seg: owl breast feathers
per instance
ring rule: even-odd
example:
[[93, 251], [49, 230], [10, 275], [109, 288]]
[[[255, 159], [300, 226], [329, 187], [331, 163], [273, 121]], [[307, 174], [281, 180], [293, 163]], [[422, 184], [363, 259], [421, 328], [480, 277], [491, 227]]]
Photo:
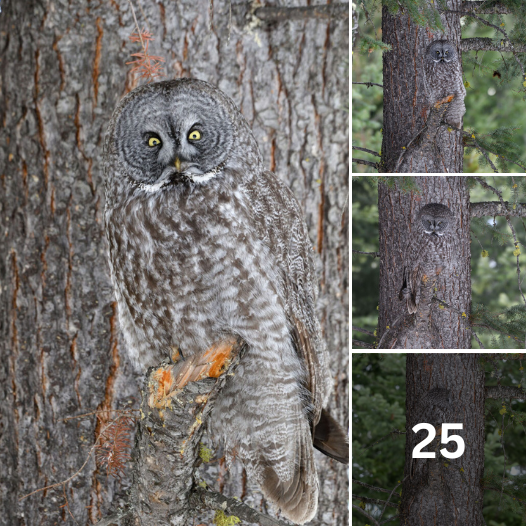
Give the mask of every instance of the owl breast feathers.
[[450, 102], [445, 115], [445, 121], [459, 129], [462, 124], [462, 118], [466, 111], [464, 101], [466, 95], [466, 91], [462, 79], [462, 69], [456, 48], [452, 43], [446, 40], [437, 40], [430, 43], [425, 52], [424, 69], [424, 81], [427, 98], [430, 106], [450, 95], [454, 95], [454, 99]]
[[121, 100], [111, 120], [105, 144], [106, 207], [105, 215], [113, 285], [118, 302], [120, 324], [131, 360], [143, 371], [169, 358], [176, 346], [184, 358], [204, 351], [216, 342], [241, 337], [249, 347], [234, 376], [229, 377], [217, 401], [209, 423], [214, 435], [223, 442], [229, 459], [234, 451], [244, 464], [250, 478], [258, 482], [266, 496], [280, 507], [284, 516], [299, 524], [310, 520], [317, 510], [318, 484], [312, 446], [343, 463], [349, 459], [345, 433], [323, 408], [330, 390], [326, 351], [315, 311], [316, 288], [312, 258], [312, 249], [299, 205], [290, 190], [262, 166], [262, 160], [252, 132], [232, 101], [216, 88], [203, 81], [182, 79], [141, 86]]

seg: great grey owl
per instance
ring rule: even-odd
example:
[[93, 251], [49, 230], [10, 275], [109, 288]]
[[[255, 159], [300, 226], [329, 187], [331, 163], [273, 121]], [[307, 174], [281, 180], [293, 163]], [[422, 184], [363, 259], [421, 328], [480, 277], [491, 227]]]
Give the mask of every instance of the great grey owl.
[[454, 215], [447, 206], [436, 203], [430, 203], [421, 208], [413, 225], [410, 239], [403, 257], [403, 283], [399, 295], [400, 300], [406, 299], [408, 311], [411, 314], [417, 311], [417, 307], [419, 303], [422, 284], [435, 281], [437, 275], [448, 266], [451, 260], [451, 234], [454, 228]]
[[213, 343], [240, 336], [249, 347], [235, 374], [226, 381], [211, 418], [212, 432], [224, 442], [228, 459], [234, 454], [244, 463], [250, 479], [257, 481], [266, 496], [280, 507], [284, 516], [299, 524], [315, 516], [318, 497], [318, 483], [312, 445], [342, 463], [349, 460], [345, 433], [323, 408], [330, 390], [326, 352], [315, 310], [316, 288], [310, 243], [300, 207], [290, 190], [265, 168], [252, 131], [230, 98], [208, 83], [193, 79], [181, 79], [140, 86], [122, 99], [112, 116], [105, 144], [106, 206], [105, 215], [112, 279], [118, 303], [120, 323], [132, 361], [143, 371], [168, 359], [176, 347], [184, 358], [207, 350]]
[[424, 73], [426, 94], [429, 104], [432, 105], [450, 95], [454, 95], [454, 99], [450, 103], [444, 117], [445, 121], [458, 128], [461, 128], [462, 122], [462, 118], [466, 111], [464, 101], [466, 95], [466, 91], [462, 79], [462, 70], [457, 51], [454, 45], [450, 42], [446, 40], [437, 40], [430, 43], [426, 50], [424, 66]]

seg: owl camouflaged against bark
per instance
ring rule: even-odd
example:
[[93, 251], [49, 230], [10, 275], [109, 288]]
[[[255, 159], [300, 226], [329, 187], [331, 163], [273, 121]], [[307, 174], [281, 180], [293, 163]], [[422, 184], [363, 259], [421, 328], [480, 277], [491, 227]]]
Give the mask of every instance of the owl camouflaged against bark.
[[466, 93], [462, 78], [462, 70], [457, 51], [454, 45], [450, 42], [446, 40], [437, 40], [430, 43], [427, 48], [425, 53], [424, 68], [424, 81], [427, 98], [430, 106], [450, 95], [454, 95], [454, 99], [450, 102], [443, 120], [460, 129], [462, 125], [462, 118], [466, 111], [464, 101]]
[[452, 257], [451, 236], [454, 226], [454, 215], [447, 206], [436, 203], [430, 203], [421, 208], [413, 225], [406, 251], [403, 257], [403, 283], [399, 295], [400, 300], [406, 299], [409, 314], [416, 313], [420, 300], [422, 286], [427, 283], [431, 284], [444, 269], [449, 266]]
[[[413, 432], [412, 429], [415, 425], [422, 423], [427, 423], [433, 425], [437, 430], [441, 427], [443, 423], [453, 423], [455, 419], [457, 410], [457, 405], [449, 389], [436, 387], [425, 393], [418, 402], [412, 416], [409, 430], [412, 438], [410, 447], [412, 452], [415, 446], [425, 438], [424, 431], [418, 434]], [[412, 459], [411, 466], [411, 476], [413, 476], [414, 468], [416, 462], [424, 462], [428, 459]]]
[[311, 244], [298, 202], [290, 190], [272, 173], [264, 169], [260, 152], [249, 126], [231, 100], [213, 85], [194, 79], [181, 79], [142, 86], [129, 93], [118, 105], [111, 120], [105, 144], [106, 205], [105, 215], [112, 279], [118, 303], [120, 324], [131, 359], [141, 371], [169, 359], [177, 346], [183, 358], [205, 351], [217, 342], [240, 337], [249, 346], [234, 375], [228, 378], [217, 400], [209, 423], [215, 437], [223, 440], [228, 458], [235, 454], [244, 464], [249, 478], [258, 482], [266, 496], [280, 507], [284, 516], [297, 523], [305, 523], [316, 514], [319, 488], [312, 446], [340, 461], [348, 462], [347, 436], [324, 409], [331, 386], [327, 365], [328, 358], [315, 311], [316, 288]]

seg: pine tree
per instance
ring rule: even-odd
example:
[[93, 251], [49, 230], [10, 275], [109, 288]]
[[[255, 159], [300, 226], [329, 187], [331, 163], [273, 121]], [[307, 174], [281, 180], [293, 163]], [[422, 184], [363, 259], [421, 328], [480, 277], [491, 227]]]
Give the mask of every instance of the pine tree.
[[[443, 116], [449, 102], [445, 101], [437, 108], [431, 107], [423, 94], [423, 54], [428, 43], [434, 40], [447, 39], [463, 52], [462, 61], [465, 70], [475, 68], [484, 74], [492, 73], [503, 82], [509, 83], [526, 99], [526, 4], [522, 0], [486, 1], [440, 0], [383, 0], [382, 5], [382, 28], [374, 28], [373, 15], [380, 7], [379, 0], [362, 0], [353, 14], [353, 47], [358, 43], [361, 53], [381, 50], [383, 54], [383, 84], [363, 82], [359, 83], [375, 90], [383, 87], [383, 130], [381, 151], [374, 151], [362, 144], [352, 147], [368, 154], [365, 159], [353, 158], [354, 163], [365, 165], [379, 172], [434, 173], [463, 173], [463, 154], [478, 151], [479, 164], [496, 173], [510, 171], [513, 165], [522, 171], [526, 170], [523, 149], [516, 143], [517, 127], [500, 127], [488, 133], [480, 133], [475, 129], [457, 129], [445, 122]], [[471, 24], [494, 30], [493, 38], [461, 38], [461, 32]], [[499, 51], [501, 59], [490, 67], [479, 58], [479, 51]], [[365, 34], [363, 26], [373, 27], [375, 37]], [[512, 27], [507, 27], [511, 23], [504, 15], [513, 15]], [[472, 87], [466, 79], [464, 85], [468, 91]]]

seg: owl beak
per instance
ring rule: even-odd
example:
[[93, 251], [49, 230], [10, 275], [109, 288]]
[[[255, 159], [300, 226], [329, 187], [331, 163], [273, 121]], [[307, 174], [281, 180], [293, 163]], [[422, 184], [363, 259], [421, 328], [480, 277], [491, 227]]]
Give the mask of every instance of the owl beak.
[[174, 162], [177, 172], [180, 172], [181, 166], [181, 162], [179, 158], [177, 157], [175, 160], [175, 164]]

